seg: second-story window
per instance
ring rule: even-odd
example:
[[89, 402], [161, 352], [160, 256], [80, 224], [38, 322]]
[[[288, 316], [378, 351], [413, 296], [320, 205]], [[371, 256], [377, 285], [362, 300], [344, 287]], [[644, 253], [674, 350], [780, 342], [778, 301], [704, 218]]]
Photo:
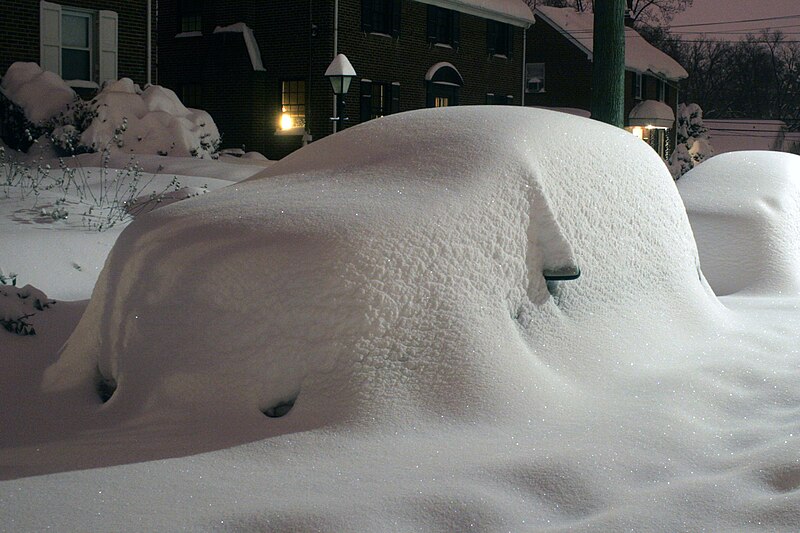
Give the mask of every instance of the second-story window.
[[460, 38], [460, 21], [458, 12], [432, 5], [428, 5], [427, 24], [427, 38], [430, 43], [448, 45], [454, 47], [458, 47]]
[[643, 77], [641, 73], [635, 72], [633, 78], [633, 86], [632, 90], [634, 99], [639, 100], [643, 99]]
[[179, 5], [179, 15], [180, 25], [179, 32], [183, 33], [188, 32], [198, 32], [202, 31], [201, 11], [201, 0], [180, 0]]
[[513, 27], [508, 24], [503, 23], [492, 20], [487, 20], [487, 51], [491, 55], [510, 57], [513, 46]]
[[400, 16], [401, 0], [362, 0], [362, 30], [366, 33], [376, 33], [390, 35], [397, 37], [400, 32]]
[[658, 91], [658, 99], [661, 103], [666, 101], [666, 84], [663, 80], [659, 79], [657, 83]]

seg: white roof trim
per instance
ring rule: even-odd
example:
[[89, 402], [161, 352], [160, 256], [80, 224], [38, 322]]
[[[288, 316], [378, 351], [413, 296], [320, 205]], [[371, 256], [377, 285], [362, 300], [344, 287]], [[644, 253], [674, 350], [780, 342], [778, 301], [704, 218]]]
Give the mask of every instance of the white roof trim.
[[429, 68], [425, 76], [425, 81], [431, 81], [436, 72], [442, 68], [449, 67], [457, 73], [463, 84], [463, 77], [455, 66], [448, 62], [438, 62]]
[[530, 27], [534, 22], [533, 13], [523, 0], [416, 0], [421, 3], [429, 4], [482, 18], [493, 20], [524, 28]]

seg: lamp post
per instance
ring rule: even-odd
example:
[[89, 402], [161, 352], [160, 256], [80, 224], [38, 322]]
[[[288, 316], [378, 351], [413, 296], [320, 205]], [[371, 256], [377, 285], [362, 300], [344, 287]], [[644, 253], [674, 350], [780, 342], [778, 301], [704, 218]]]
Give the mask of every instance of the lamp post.
[[337, 124], [341, 124], [341, 129], [344, 129], [346, 119], [344, 95], [348, 92], [352, 79], [356, 77], [356, 72], [347, 58], [344, 54], [338, 54], [333, 60], [326, 70], [325, 75], [330, 81], [335, 97], [335, 117], [332, 117], [334, 134], [337, 130]]

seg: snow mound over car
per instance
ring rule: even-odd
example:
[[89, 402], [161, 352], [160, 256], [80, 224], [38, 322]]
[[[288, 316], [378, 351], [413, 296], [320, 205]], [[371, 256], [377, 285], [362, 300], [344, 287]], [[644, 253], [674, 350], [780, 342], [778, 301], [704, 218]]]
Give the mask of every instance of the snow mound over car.
[[[83, 319], [45, 380], [48, 390], [79, 389], [91, 397], [101, 383], [115, 383], [106, 411], [119, 413], [176, 408], [204, 412], [210, 418], [261, 411], [270, 417], [285, 417], [283, 430], [358, 421], [401, 424], [426, 418], [468, 419], [515, 416], [519, 408], [543, 403], [569, 380], [552, 369], [551, 348], [585, 342], [574, 337], [591, 331], [580, 326], [602, 314], [614, 325], [624, 315], [628, 331], [655, 330], [673, 314], [706, 316], [717, 308], [715, 299], [698, 274], [696, 250], [682, 204], [663, 162], [643, 143], [627, 133], [596, 122], [549, 111], [503, 107], [416, 111], [373, 121], [312, 144], [243, 183], [150, 213], [126, 229], [111, 252]], [[575, 281], [546, 281], [542, 273], [569, 271], [577, 266], [583, 274]], [[589, 366], [566, 364], [575, 372], [587, 371]]]
[[800, 156], [786, 153], [763, 151], [744, 151], [727, 153], [716, 156], [693, 169], [677, 182], [687, 210], [699, 251], [702, 268], [711, 286], [718, 295], [737, 293], [784, 295], [800, 295], [800, 176]]

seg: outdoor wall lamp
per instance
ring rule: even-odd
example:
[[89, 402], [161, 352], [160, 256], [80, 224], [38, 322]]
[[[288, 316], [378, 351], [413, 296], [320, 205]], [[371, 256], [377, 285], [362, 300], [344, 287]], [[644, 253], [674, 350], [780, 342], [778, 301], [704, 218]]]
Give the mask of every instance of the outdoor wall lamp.
[[341, 125], [342, 130], [347, 120], [345, 109], [345, 103], [344, 96], [348, 92], [351, 82], [356, 76], [356, 72], [347, 58], [344, 54], [338, 54], [329, 65], [325, 73], [325, 77], [329, 78], [335, 97], [335, 117], [330, 118], [334, 123], [334, 131], [335, 133], [337, 123]]

